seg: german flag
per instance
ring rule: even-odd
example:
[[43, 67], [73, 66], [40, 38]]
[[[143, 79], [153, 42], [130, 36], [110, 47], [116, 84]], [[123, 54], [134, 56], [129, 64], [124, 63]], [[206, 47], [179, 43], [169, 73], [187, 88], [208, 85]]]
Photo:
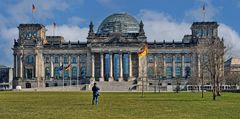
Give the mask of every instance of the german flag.
[[139, 57], [146, 56], [148, 52], [148, 47], [147, 42], [144, 46], [144, 47], [141, 48], [138, 53], [137, 53]]
[[36, 8], [34, 4], [32, 4], [32, 12], [33, 14], [36, 10]]
[[71, 64], [67, 64], [69, 65], [66, 67], [65, 66], [65, 70], [70, 70], [71, 68]]
[[43, 39], [43, 43], [44, 45], [48, 43], [49, 42], [45, 39]]

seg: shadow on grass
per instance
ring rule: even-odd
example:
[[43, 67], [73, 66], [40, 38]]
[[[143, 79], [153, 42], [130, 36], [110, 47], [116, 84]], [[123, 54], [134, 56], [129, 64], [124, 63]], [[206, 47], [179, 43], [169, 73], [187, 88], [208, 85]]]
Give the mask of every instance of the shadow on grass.
[[85, 106], [89, 106], [93, 104], [89, 103], [75, 103], [77, 104], [72, 104], [74, 105]]

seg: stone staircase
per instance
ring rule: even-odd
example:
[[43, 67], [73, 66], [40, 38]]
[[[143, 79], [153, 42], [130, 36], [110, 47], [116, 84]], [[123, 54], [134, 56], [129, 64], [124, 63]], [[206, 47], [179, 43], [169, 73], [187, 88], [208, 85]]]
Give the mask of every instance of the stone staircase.
[[101, 91], [128, 91], [135, 90], [134, 86], [134, 82], [132, 81], [124, 81], [120, 82], [116, 81], [108, 82], [102, 81], [104, 82], [96, 82], [98, 87], [99, 87]]

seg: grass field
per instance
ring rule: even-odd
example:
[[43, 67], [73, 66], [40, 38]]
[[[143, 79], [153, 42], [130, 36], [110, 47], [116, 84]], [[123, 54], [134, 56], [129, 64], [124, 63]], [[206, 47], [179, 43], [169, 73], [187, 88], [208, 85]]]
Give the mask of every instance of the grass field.
[[45, 119], [49, 118], [53, 119], [57, 118], [58, 119], [89, 119], [115, 119], [113, 118], [122, 119], [124, 118], [129, 119], [167, 119], [179, 119], [183, 118], [206, 119], [218, 119], [220, 118], [225, 119], [236, 118], [236, 119], [240, 118], [240, 94], [230, 93], [223, 93], [222, 97], [217, 97], [216, 101], [212, 100], [211, 93], [205, 93], [205, 98], [201, 99], [201, 93], [156, 93], [158, 94], [150, 93], [145, 93], [144, 98], [141, 98], [141, 93], [118, 93], [102, 92], [100, 98], [100, 102], [98, 106], [94, 105], [91, 105], [91, 100], [92, 96], [90, 92], [0, 92], [0, 119], [9, 119], [13, 118], [24, 119]]

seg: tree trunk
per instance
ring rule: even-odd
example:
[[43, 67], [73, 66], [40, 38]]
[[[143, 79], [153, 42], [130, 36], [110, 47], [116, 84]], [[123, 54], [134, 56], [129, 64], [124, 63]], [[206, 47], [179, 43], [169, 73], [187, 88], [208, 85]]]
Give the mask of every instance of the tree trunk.
[[216, 98], [216, 80], [214, 75], [213, 77], [213, 99], [215, 102]]
[[221, 92], [219, 91], [221, 90], [220, 86], [219, 79], [217, 79], [217, 85], [216, 89], [217, 87], [216, 94], [217, 96], [221, 96]]

